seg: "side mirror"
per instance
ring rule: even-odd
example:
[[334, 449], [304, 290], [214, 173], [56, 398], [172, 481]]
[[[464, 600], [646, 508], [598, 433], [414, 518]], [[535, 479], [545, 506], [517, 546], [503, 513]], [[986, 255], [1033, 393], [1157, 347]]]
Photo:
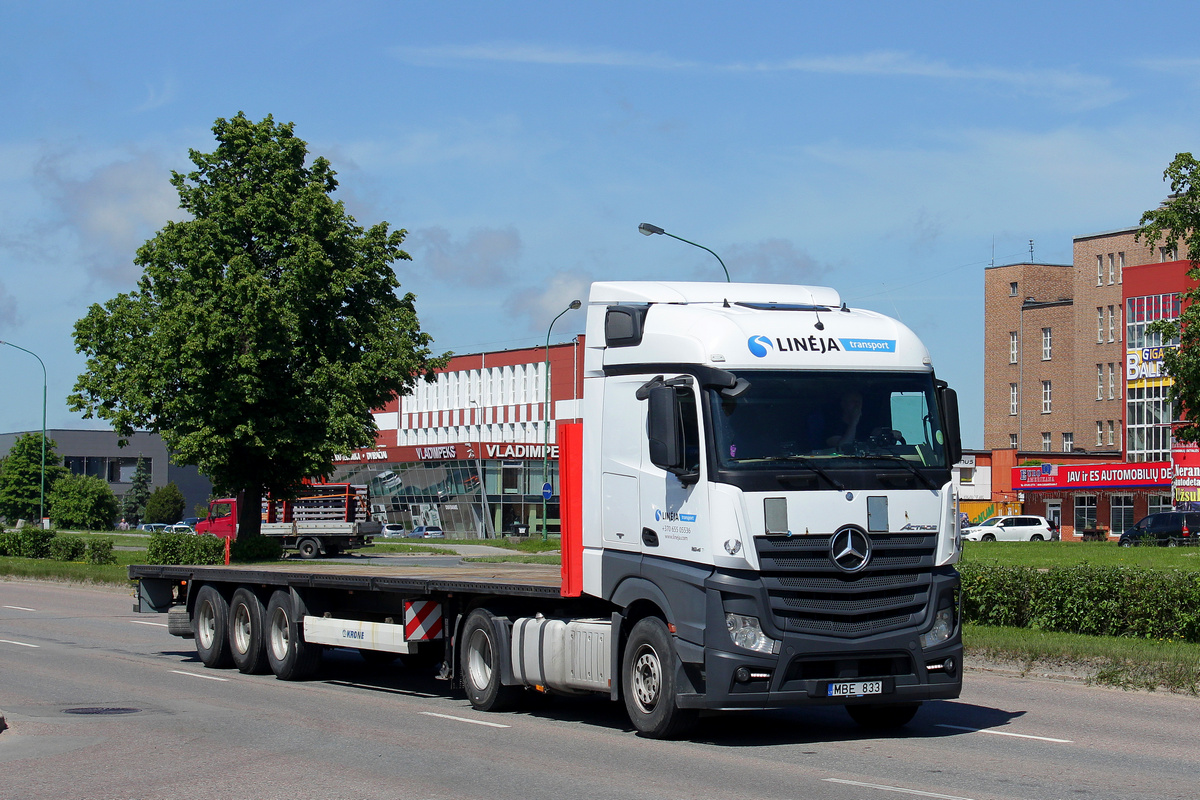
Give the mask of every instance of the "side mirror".
[[652, 463], [662, 469], [676, 473], [683, 470], [683, 461], [682, 430], [679, 421], [679, 410], [674, 387], [659, 385], [648, 389], [648, 423], [649, 453]]
[[946, 449], [949, 466], [961, 461], [962, 451], [958, 403], [956, 391], [946, 386], [940, 386], [938, 391], [945, 428], [944, 433], [946, 440]]

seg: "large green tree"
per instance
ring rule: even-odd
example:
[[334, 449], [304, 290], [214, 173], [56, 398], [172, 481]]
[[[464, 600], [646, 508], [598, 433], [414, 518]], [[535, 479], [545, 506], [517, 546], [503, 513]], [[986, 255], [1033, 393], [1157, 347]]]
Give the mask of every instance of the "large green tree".
[[262, 492], [286, 496], [303, 477], [329, 474], [334, 456], [374, 443], [376, 428], [371, 412], [446, 362], [432, 355], [429, 337], [421, 331], [411, 294], [400, 295], [392, 262], [410, 259], [400, 246], [406, 233], [381, 222], [363, 229], [332, 196], [338, 184], [329, 162], [321, 156], [308, 161], [307, 147], [288, 124], [253, 122], [241, 114], [213, 124], [217, 147], [213, 153], [189, 152], [195, 170], [171, 175], [183, 209], [192, 218], [169, 223], [137, 251], [135, 262], [144, 269], [136, 289], [93, 307], [75, 326], [76, 347], [89, 358], [69, 400], [73, 409], [108, 420], [122, 436], [140, 427], [160, 432], [178, 464], [196, 464], [221, 492], [242, 493], [241, 535], [258, 533]]
[[[42, 497], [42, 435], [40, 431], [19, 436], [6, 456], [0, 464], [0, 517], [6, 518], [11, 525], [19, 519], [37, 520]], [[50, 494], [56, 482], [68, 473], [61, 464], [62, 458], [55, 453], [56, 443], [47, 437], [45, 457], [45, 510], [50, 513]]]
[[1160, 207], [1143, 213], [1140, 227], [1135, 237], [1152, 248], [1160, 244], [1165, 247], [1182, 248], [1184, 257], [1191, 262], [1188, 271], [1189, 285], [1182, 293], [1183, 308], [1179, 320], [1154, 322], [1149, 329], [1159, 334], [1166, 343], [1178, 337], [1180, 347], [1164, 349], [1164, 368], [1173, 381], [1168, 396], [1183, 424], [1174, 427], [1173, 434], [1178, 441], [1200, 442], [1200, 165], [1190, 153], [1178, 153], [1164, 172], [1164, 180], [1170, 183], [1171, 194]]

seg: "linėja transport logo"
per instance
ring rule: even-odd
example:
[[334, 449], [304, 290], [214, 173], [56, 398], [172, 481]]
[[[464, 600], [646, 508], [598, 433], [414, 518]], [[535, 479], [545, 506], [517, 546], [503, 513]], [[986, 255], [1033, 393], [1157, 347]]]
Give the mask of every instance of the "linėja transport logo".
[[763, 358], [767, 356], [768, 352], [774, 349], [774, 345], [769, 337], [764, 335], [756, 335], [750, 337], [747, 342], [748, 348], [752, 355], [758, 358]]

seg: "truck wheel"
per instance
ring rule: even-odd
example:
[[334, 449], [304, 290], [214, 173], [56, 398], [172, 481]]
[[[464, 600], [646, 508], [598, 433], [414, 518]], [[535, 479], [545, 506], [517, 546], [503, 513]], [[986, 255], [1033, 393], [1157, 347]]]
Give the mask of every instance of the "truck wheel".
[[314, 559], [320, 555], [320, 547], [316, 540], [309, 538], [301, 540], [297, 545], [300, 556], [304, 559]]
[[197, 655], [207, 668], [224, 668], [230, 666], [232, 662], [228, 645], [227, 636], [229, 606], [224, 597], [212, 585], [204, 585], [198, 592], [193, 615], [193, 634], [196, 644]]
[[622, 693], [629, 718], [640, 734], [652, 738], [673, 738], [683, 734], [694, 724], [699, 712], [692, 709], [681, 709], [676, 704], [677, 685], [676, 678], [677, 657], [672, 635], [659, 617], [647, 617], [635, 624], [629, 635], [625, 648], [622, 673]]
[[265, 640], [263, 631], [265, 612], [261, 600], [248, 588], [242, 587], [236, 590], [230, 603], [229, 643], [233, 662], [243, 674], [261, 674], [268, 671]]
[[194, 638], [194, 634], [191, 619], [185, 606], [178, 605], [170, 607], [167, 617], [168, 633], [174, 636], [190, 639]]
[[907, 704], [879, 705], [849, 705], [845, 707], [852, 719], [862, 727], [877, 730], [895, 729], [903, 726], [912, 720], [921, 704], [916, 702]]
[[483, 711], [500, 711], [510, 707], [515, 703], [519, 687], [502, 685], [500, 672], [501, 654], [492, 624], [493, 615], [481, 608], [471, 612], [463, 626], [460, 647], [461, 669], [464, 686], [469, 700], [474, 708]]
[[290, 592], [278, 590], [272, 594], [266, 609], [265, 639], [267, 659], [272, 672], [281, 680], [302, 680], [312, 676], [318, 669], [322, 653], [322, 646], [305, 642], [303, 638], [302, 609], [295, 608]]

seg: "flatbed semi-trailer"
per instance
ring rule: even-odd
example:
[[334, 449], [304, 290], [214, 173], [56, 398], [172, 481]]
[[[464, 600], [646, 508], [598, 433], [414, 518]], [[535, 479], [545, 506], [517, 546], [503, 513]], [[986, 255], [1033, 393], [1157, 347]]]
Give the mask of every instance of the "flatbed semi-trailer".
[[956, 395], [934, 372], [929, 352], [912, 331], [893, 319], [850, 307], [830, 288], [749, 284], [595, 283], [589, 296], [581, 423], [560, 424], [562, 570], [526, 565], [438, 567], [287, 563], [250, 567], [130, 567], [140, 584], [138, 610], [167, 612], [171, 633], [193, 637], [202, 662], [295, 680], [314, 674], [325, 647], [354, 647], [370, 658], [422, 661], [462, 685], [475, 709], [498, 711], [530, 691], [570, 694], [598, 692], [622, 701], [637, 732], [652, 737], [680, 736], [703, 710], [843, 705], [854, 719], [867, 726], [903, 726], [926, 700], [958, 697], [962, 684], [958, 506], [951, 468], [961, 455]]

